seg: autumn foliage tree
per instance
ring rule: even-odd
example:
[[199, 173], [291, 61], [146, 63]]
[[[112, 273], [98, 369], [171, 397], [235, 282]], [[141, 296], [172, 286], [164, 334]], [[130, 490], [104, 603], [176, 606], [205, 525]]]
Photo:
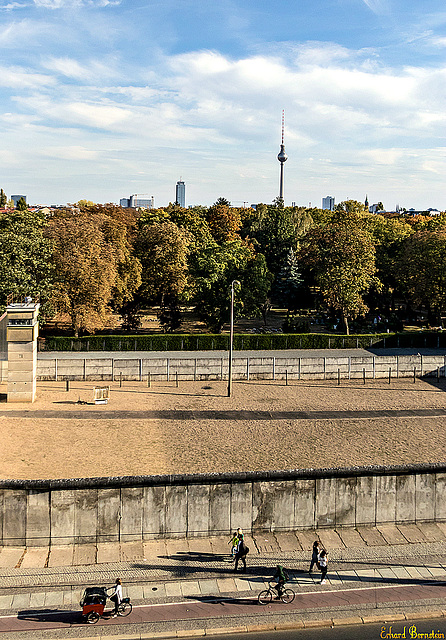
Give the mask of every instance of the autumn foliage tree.
[[119, 304], [130, 298], [141, 283], [139, 261], [131, 254], [125, 225], [102, 213], [77, 213], [68, 211], [51, 219], [47, 229], [47, 235], [53, 242], [53, 254], [52, 259], [56, 273], [53, 291], [53, 301], [58, 311], [69, 313], [74, 333], [77, 337], [81, 331], [94, 331], [105, 326], [114, 299]]

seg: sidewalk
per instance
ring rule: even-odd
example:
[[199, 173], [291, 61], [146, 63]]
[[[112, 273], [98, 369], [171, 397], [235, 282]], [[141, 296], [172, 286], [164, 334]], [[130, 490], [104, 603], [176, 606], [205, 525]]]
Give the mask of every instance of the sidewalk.
[[[428, 615], [442, 617], [446, 606], [446, 523], [426, 523], [418, 525], [384, 526], [376, 528], [330, 529], [246, 536], [249, 552], [247, 573], [234, 574], [226, 537], [165, 540], [119, 544], [114, 543], [46, 548], [21, 548], [3, 547], [0, 552], [0, 632], [20, 630], [23, 638], [28, 631], [45, 630], [52, 637], [53, 630], [77, 627], [78, 637], [103, 637], [104, 633], [121, 637], [124, 629], [131, 623], [134, 635], [125, 636], [131, 638], [155, 637], [160, 632], [166, 637], [196, 634], [208, 635], [217, 629], [239, 627], [245, 630], [260, 624], [271, 629], [284, 624], [300, 627], [317, 624], [359, 623], [396, 616], [395, 620]], [[79, 600], [84, 587], [89, 584], [110, 585], [120, 576], [124, 585], [124, 594], [130, 597], [135, 608], [130, 618], [100, 621], [96, 626], [79, 626]], [[271, 578], [278, 563], [283, 564], [290, 570], [291, 586], [296, 593], [295, 602], [289, 605], [274, 603], [265, 607], [255, 606], [258, 593], [267, 586], [265, 581]], [[312, 543], [318, 536], [329, 551], [329, 568], [326, 585], [319, 585], [320, 573], [307, 574]]]

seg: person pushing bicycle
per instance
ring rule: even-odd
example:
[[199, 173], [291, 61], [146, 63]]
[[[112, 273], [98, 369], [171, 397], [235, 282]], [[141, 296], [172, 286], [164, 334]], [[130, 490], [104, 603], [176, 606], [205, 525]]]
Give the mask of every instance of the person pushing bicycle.
[[278, 594], [277, 599], [279, 599], [282, 597], [284, 584], [289, 580], [289, 575], [285, 568], [281, 565], [277, 565], [276, 571], [272, 579], [278, 581], [274, 587], [277, 591]]

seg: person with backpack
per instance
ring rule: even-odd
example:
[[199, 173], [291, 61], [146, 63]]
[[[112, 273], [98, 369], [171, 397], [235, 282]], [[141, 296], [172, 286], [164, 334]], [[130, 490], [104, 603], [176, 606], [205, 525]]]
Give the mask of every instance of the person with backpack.
[[274, 588], [276, 589], [278, 594], [276, 599], [280, 599], [283, 593], [283, 589], [284, 585], [289, 579], [289, 575], [285, 568], [281, 565], [277, 565], [276, 572], [273, 577], [273, 580], [277, 580], [277, 583]]
[[311, 561], [310, 564], [309, 572], [311, 575], [314, 565], [316, 565], [319, 569], [318, 564], [318, 559], [320, 551], [320, 545], [319, 540], [316, 540], [313, 544]]
[[242, 572], [246, 572], [246, 555], [248, 554], [249, 550], [245, 543], [243, 534], [239, 534], [239, 541], [236, 554], [235, 555], [235, 565], [234, 572], [237, 572], [239, 560], [241, 560], [243, 564]]

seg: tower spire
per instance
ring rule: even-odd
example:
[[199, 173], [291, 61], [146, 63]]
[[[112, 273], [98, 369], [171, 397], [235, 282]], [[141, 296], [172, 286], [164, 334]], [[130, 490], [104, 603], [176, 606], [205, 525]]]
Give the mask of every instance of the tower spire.
[[280, 151], [277, 157], [280, 164], [280, 180], [279, 193], [279, 197], [283, 202], [284, 184], [284, 168], [283, 166], [286, 161], [288, 157], [285, 152], [284, 137], [284, 110], [282, 110], [282, 135], [281, 140]]

